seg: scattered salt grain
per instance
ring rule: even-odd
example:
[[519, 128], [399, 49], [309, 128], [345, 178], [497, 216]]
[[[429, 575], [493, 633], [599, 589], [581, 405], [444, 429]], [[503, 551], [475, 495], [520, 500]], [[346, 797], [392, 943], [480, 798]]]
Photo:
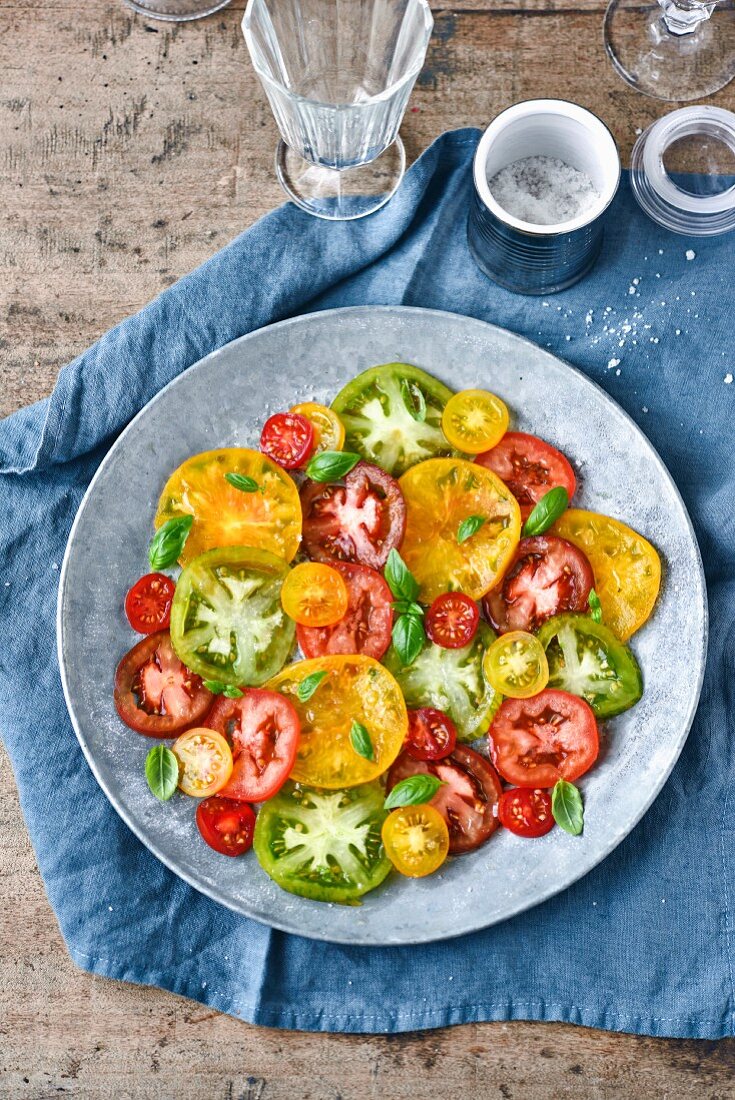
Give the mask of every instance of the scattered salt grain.
[[724, 383], [729, 385], [733, 383], [733, 374], [729, 372], [725, 375], [724, 379]]
[[650, 411], [649, 410], [647, 406], [643, 406], [642, 408], [642, 412], [646, 414]]
[[611, 369], [618, 366], [620, 364], [621, 360], [617, 358], [611, 358], [608, 362], [607, 369]]
[[588, 175], [558, 158], [540, 155], [520, 159], [505, 167], [488, 180], [491, 195], [507, 213], [522, 220], [539, 225], [555, 224], [576, 218], [591, 209], [599, 198], [599, 193]]
[[663, 255], [664, 254], [664, 250], [663, 249], [659, 249], [658, 252], [659, 255]]
[[636, 136], [639, 136], [643, 133], [642, 128], [638, 127], [636, 127], [634, 132]]
[[678, 327], [675, 331], [675, 335], [678, 336], [682, 335], [681, 334], [681, 329], [678, 329]]
[[686, 260], [691, 261], [695, 259], [696, 254], [694, 250], [688, 249], [685, 254]]
[[616, 376], [620, 376], [621, 372], [620, 369], [617, 369], [615, 372]]

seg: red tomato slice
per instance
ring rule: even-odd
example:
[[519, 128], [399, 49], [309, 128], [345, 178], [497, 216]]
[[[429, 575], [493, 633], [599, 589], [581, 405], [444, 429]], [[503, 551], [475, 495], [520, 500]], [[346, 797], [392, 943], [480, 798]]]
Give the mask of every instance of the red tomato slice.
[[506, 781], [520, 787], [551, 788], [560, 778], [572, 782], [585, 773], [596, 760], [599, 752], [599, 735], [594, 713], [584, 700], [562, 691], [547, 689], [529, 699], [506, 699], [495, 716], [488, 733], [491, 756], [497, 770]]
[[484, 607], [489, 620], [499, 634], [519, 630], [529, 632], [537, 630], [547, 619], [564, 612], [582, 612], [587, 610], [589, 593], [594, 583], [592, 568], [585, 554], [566, 540], [552, 535], [541, 535], [521, 540], [501, 584], [484, 596]]
[[266, 689], [247, 689], [242, 698], [234, 699], [218, 696], [206, 720], [206, 725], [226, 737], [232, 748], [234, 766], [230, 779], [218, 794], [238, 801], [261, 802], [275, 794], [285, 782], [294, 764], [300, 733], [300, 724], [297, 712], [289, 700], [277, 693]]
[[501, 824], [510, 831], [521, 837], [534, 838], [540, 837], [548, 833], [554, 825], [551, 797], [546, 790], [527, 788], [516, 788], [504, 792], [498, 806], [498, 816]]
[[535, 436], [518, 432], [507, 432], [498, 444], [490, 450], [476, 456], [474, 461], [492, 470], [508, 487], [520, 505], [522, 518], [525, 522], [536, 503], [553, 487], [560, 486], [566, 488], [570, 501], [576, 489], [576, 478], [572, 467], [566, 457], [557, 449]]
[[455, 747], [457, 738], [456, 727], [449, 717], [440, 710], [428, 706], [408, 711], [409, 723], [408, 734], [404, 749], [415, 760], [439, 760], [451, 754]]
[[136, 644], [120, 661], [115, 674], [114, 701], [118, 713], [123, 722], [136, 731], [154, 737], [170, 737], [182, 730], [198, 724], [211, 705], [213, 696], [204, 686], [201, 679], [184, 666], [173, 651], [168, 631], [149, 635]]
[[449, 592], [436, 597], [425, 616], [425, 627], [427, 635], [432, 642], [444, 648], [461, 648], [470, 643], [476, 633], [479, 621], [479, 609], [477, 603], [460, 592]]
[[360, 462], [344, 477], [344, 484], [323, 484], [308, 482], [301, 490], [304, 546], [311, 559], [331, 564], [340, 561], [361, 563], [375, 569], [383, 568], [391, 549], [399, 545], [405, 532], [406, 510], [404, 499], [397, 481], [379, 467]]
[[448, 825], [450, 840], [449, 853], [458, 854], [472, 850], [483, 844], [498, 827], [496, 808], [503, 791], [500, 781], [494, 769], [484, 757], [465, 746], [458, 745], [448, 758], [435, 762], [415, 760], [405, 752], [400, 755], [389, 771], [388, 790], [401, 780], [416, 774], [433, 774], [444, 783], [431, 801], [432, 805], [442, 813]]
[[311, 422], [300, 414], [288, 412], [289, 413], [276, 413], [267, 420], [261, 432], [260, 443], [260, 450], [284, 469], [291, 469], [303, 465], [314, 449], [314, 431]]
[[144, 575], [129, 589], [125, 601], [125, 612], [132, 629], [143, 634], [149, 634], [169, 628], [171, 605], [175, 589], [175, 582], [164, 574], [156, 572]]
[[207, 844], [216, 851], [227, 856], [238, 856], [249, 850], [252, 844], [256, 818], [253, 809], [246, 803], [215, 795], [200, 801], [196, 813], [196, 823], [200, 833]]
[[333, 566], [340, 572], [346, 582], [348, 593], [348, 607], [344, 617], [334, 626], [317, 628], [297, 625], [296, 632], [299, 645], [306, 658], [314, 658], [326, 655], [366, 655], [380, 660], [390, 646], [393, 616], [391, 591], [383, 578], [376, 570], [363, 565], [334, 561]]

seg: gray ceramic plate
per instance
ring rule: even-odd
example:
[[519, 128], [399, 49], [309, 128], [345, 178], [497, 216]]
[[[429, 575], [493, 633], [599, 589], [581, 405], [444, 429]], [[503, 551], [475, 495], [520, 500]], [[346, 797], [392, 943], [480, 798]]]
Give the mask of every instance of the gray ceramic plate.
[[[562, 890], [595, 866], [630, 832], [659, 792], [684, 744], [698, 701], [706, 653], [707, 612], [700, 556], [688, 515], [670, 475], [638, 427], [603, 391], [567, 364], [511, 333], [463, 316], [419, 309], [370, 307], [329, 311], [286, 321], [245, 336], [205, 358], [166, 387], [133, 421], [112, 448], [89, 487], [71, 533], [61, 577], [58, 624], [60, 665], [68, 706], [82, 749], [101, 787], [129, 827], [156, 856], [192, 886], [237, 911], [281, 929], [316, 938], [355, 944], [406, 944], [445, 938], [487, 926], [523, 911]], [[191, 454], [220, 446], [253, 446], [266, 414], [309, 398], [328, 403], [344, 383], [368, 366], [391, 361], [415, 362], [455, 389], [483, 386], [499, 394], [510, 406], [514, 425], [558, 444], [572, 459], [581, 481], [576, 504], [623, 519], [656, 544], [664, 559], [664, 583], [655, 615], [632, 642], [645, 676], [646, 690], [637, 708], [606, 726], [600, 762], [582, 781], [586, 808], [585, 834], [575, 839], [556, 829], [540, 841], [522, 842], [503, 830], [477, 852], [455, 859], [429, 880], [411, 881], [394, 876], [356, 908], [326, 905], [285, 894], [261, 871], [253, 855], [237, 860], [218, 856], [198, 839], [191, 800], [182, 796], [160, 805], [147, 791], [143, 766], [151, 742], [124, 727], [112, 705], [112, 676], [118, 658], [136, 639], [126, 623], [122, 606], [125, 589], [144, 569], [157, 497], [170, 471]]]

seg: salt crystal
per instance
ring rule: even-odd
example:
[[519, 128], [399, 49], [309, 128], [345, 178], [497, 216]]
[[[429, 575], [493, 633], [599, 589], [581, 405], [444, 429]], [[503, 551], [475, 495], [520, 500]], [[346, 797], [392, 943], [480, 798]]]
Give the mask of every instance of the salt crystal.
[[559, 158], [540, 155], [520, 159], [506, 166], [487, 181], [492, 195], [504, 211], [517, 218], [538, 225], [556, 224], [577, 218], [593, 208], [600, 196], [589, 176]]
[[733, 380], [733, 374], [729, 372], [725, 375], [724, 380], [725, 384], [732, 384]]
[[678, 336], [682, 335], [681, 334], [681, 330], [677, 328], [675, 331], [675, 335]]
[[617, 358], [611, 358], [608, 362], [607, 369], [611, 369], [618, 366], [620, 364], [621, 360]]
[[620, 369], [617, 369], [615, 372], [616, 376], [620, 376], [621, 372]]
[[685, 254], [687, 261], [691, 261], [695, 259], [696, 254], [694, 250], [688, 249]]
[[634, 132], [636, 136], [639, 136], [643, 133], [642, 128], [638, 127], [636, 127]]
[[585, 325], [588, 326], [593, 323], [593, 311], [589, 310], [586, 315], [585, 320]]
[[642, 409], [643, 413], [648, 413], [649, 410], [647, 406], [643, 406]]
[[565, 338], [566, 341], [570, 341], [571, 340], [571, 336], [570, 335], [566, 335]]
[[664, 250], [663, 249], [659, 249], [658, 252], [659, 255], [663, 255], [664, 254]]

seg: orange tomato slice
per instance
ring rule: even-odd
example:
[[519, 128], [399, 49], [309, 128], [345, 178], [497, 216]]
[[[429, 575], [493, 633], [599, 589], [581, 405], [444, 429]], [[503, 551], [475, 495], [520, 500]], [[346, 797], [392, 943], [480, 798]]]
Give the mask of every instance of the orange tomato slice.
[[322, 627], [334, 625], [344, 617], [348, 606], [348, 593], [345, 581], [341, 574], [329, 565], [309, 562], [296, 565], [285, 579], [281, 591], [281, 603], [286, 614], [301, 626]]
[[443, 864], [449, 851], [449, 834], [448, 827], [442, 814], [429, 803], [402, 807], [392, 811], [383, 824], [381, 834], [386, 853], [396, 869], [405, 876], [417, 878], [431, 874]]
[[177, 739], [172, 748], [180, 766], [179, 788], [187, 795], [198, 798], [204, 798], [215, 793], [225, 786], [229, 779], [233, 769], [233, 757], [228, 743], [221, 734], [206, 728], [194, 728], [184, 733]]
[[345, 438], [345, 429], [338, 415], [329, 407], [313, 402], [306, 402], [292, 406], [291, 412], [303, 416], [311, 423], [314, 430], [314, 449], [311, 455], [327, 451], [337, 451], [343, 449]]
[[453, 395], [447, 403], [442, 415], [442, 430], [449, 443], [458, 450], [470, 454], [478, 454], [495, 447], [506, 433], [509, 422], [509, 412], [504, 402], [494, 394], [483, 390], [474, 389], [462, 391]]

